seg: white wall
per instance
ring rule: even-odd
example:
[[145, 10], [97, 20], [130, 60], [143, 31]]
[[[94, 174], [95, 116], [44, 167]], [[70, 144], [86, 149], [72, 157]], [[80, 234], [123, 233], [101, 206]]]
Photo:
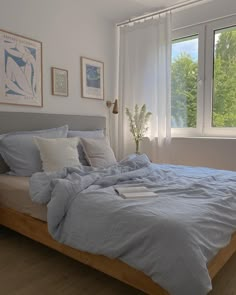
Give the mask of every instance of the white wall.
[[[156, 162], [161, 163], [168, 163], [180, 165], [202, 166], [215, 168], [217, 169], [236, 170], [236, 161], [235, 157], [236, 143], [236, 139], [206, 138], [172, 138], [171, 143], [160, 148], [156, 148]], [[151, 155], [151, 146], [149, 140], [145, 139], [141, 146], [142, 152]]]
[[188, 8], [189, 9], [184, 9], [179, 11], [173, 12], [172, 16], [173, 26], [174, 29], [179, 28], [185, 26], [196, 24], [217, 18], [230, 15], [236, 13], [236, 4], [235, 0], [209, 0], [209, 2]]
[[[166, 162], [176, 164], [199, 166], [205, 166], [222, 169], [236, 170], [236, 159], [235, 155], [236, 147], [236, 139], [198, 138], [174, 138], [168, 146], [164, 146], [161, 148], [157, 149], [157, 162]], [[178, 28], [193, 24], [236, 13], [236, 4], [235, 0], [228, 0], [224, 1], [220, 0], [216, 0], [199, 6], [173, 13], [173, 27]], [[148, 153], [148, 145], [143, 144], [143, 150]]]
[[[0, 29], [6, 30], [15, 33], [38, 40], [43, 42], [43, 78], [44, 108], [39, 108], [12, 106], [0, 104], [0, 111], [7, 111], [41, 112], [52, 113], [80, 114], [99, 115], [107, 115], [107, 109], [105, 105], [105, 101], [101, 101], [81, 98], [80, 79], [80, 56], [84, 56], [104, 61], [105, 65], [105, 100], [114, 98], [114, 71], [115, 61], [114, 57], [115, 45], [115, 26], [109, 21], [99, 16], [94, 10], [90, 8], [86, 1], [72, 0], [0, 0]], [[51, 96], [51, 73], [50, 68], [53, 66], [69, 70], [69, 98]]]

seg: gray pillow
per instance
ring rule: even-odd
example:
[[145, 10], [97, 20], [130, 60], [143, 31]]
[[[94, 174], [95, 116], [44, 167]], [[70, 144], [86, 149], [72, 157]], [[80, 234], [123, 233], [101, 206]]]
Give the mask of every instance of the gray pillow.
[[4, 174], [8, 172], [9, 170], [9, 168], [3, 159], [1, 155], [0, 156], [0, 174]]
[[98, 139], [90, 138], [81, 138], [81, 143], [83, 147], [86, 157], [89, 163], [92, 167], [103, 168], [105, 168], [113, 165], [117, 163], [114, 153], [110, 146], [109, 141], [105, 138], [96, 138]]
[[[0, 174], [4, 174], [8, 172], [9, 170], [9, 168], [2, 157], [0, 153]], [[1, 136], [0, 134], [0, 141], [1, 139], [1, 138], [6, 134], [2, 134]]]
[[[98, 129], [100, 130], [86, 131], [73, 131], [69, 130], [68, 133], [68, 137], [72, 137], [89, 138], [104, 138], [104, 130], [102, 129]], [[80, 142], [78, 145], [78, 147], [79, 159], [82, 165], [87, 166], [89, 166], [89, 164], [87, 160], [82, 146]]]
[[67, 137], [68, 129], [68, 125], [62, 127], [45, 130], [20, 132], [10, 133], [3, 136], [0, 140], [0, 153], [7, 165], [9, 166], [10, 170], [9, 174], [13, 175], [22, 176], [31, 176], [33, 173], [41, 171], [42, 167], [40, 156], [38, 149], [34, 142], [34, 136], [48, 138], [63, 138]]

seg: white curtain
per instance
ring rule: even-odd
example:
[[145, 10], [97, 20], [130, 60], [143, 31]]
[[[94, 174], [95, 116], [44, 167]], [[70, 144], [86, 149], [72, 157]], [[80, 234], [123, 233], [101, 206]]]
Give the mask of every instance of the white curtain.
[[120, 29], [119, 75], [119, 96], [120, 112], [118, 122], [118, 153], [120, 158], [134, 151], [132, 143], [133, 139], [129, 129], [129, 125], [125, 113], [125, 108], [134, 109], [135, 104], [141, 105], [145, 103], [148, 109], [152, 114], [149, 130], [147, 135], [153, 143], [150, 152], [153, 160], [155, 160], [155, 145], [161, 145], [171, 137], [171, 107], [170, 100], [171, 86], [170, 81], [171, 77], [171, 13], [169, 12], [160, 15], [154, 19], [135, 24], [131, 26], [125, 26]]

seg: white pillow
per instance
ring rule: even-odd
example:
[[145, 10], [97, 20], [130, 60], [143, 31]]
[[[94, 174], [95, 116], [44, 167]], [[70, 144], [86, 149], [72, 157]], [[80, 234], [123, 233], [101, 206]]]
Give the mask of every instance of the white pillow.
[[96, 138], [98, 139], [90, 138], [81, 138], [80, 141], [82, 145], [87, 159], [90, 165], [93, 167], [103, 168], [116, 164], [117, 162], [112, 149], [111, 148], [109, 142], [106, 138]]
[[38, 137], [34, 137], [34, 140], [39, 150], [42, 163], [43, 170], [47, 172], [51, 172], [60, 171], [65, 167], [69, 167], [76, 166], [80, 164], [77, 146], [79, 141], [79, 137], [69, 138], [65, 138], [47, 139]]
[[[88, 138], [104, 138], [104, 130], [102, 129], [98, 129], [100, 130], [82, 131], [78, 131], [80, 130], [74, 131], [68, 131], [67, 137], [71, 137]], [[82, 146], [80, 142], [78, 145], [78, 147], [79, 159], [82, 165], [89, 166], [89, 164], [87, 160]]]

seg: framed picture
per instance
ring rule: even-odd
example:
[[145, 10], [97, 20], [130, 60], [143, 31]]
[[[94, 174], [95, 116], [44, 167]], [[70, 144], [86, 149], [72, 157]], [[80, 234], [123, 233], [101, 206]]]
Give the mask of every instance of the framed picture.
[[42, 72], [42, 42], [38, 41], [15, 34], [6, 31], [0, 30], [0, 103], [5, 104], [22, 105], [26, 106], [43, 107], [43, 95]]
[[104, 98], [104, 63], [99, 61], [83, 57], [81, 57], [81, 86], [82, 94], [81, 92], [82, 97], [103, 100]]
[[52, 95], [60, 96], [64, 96], [67, 97], [68, 95], [68, 71], [66, 70], [53, 67], [51, 68], [52, 78]]

